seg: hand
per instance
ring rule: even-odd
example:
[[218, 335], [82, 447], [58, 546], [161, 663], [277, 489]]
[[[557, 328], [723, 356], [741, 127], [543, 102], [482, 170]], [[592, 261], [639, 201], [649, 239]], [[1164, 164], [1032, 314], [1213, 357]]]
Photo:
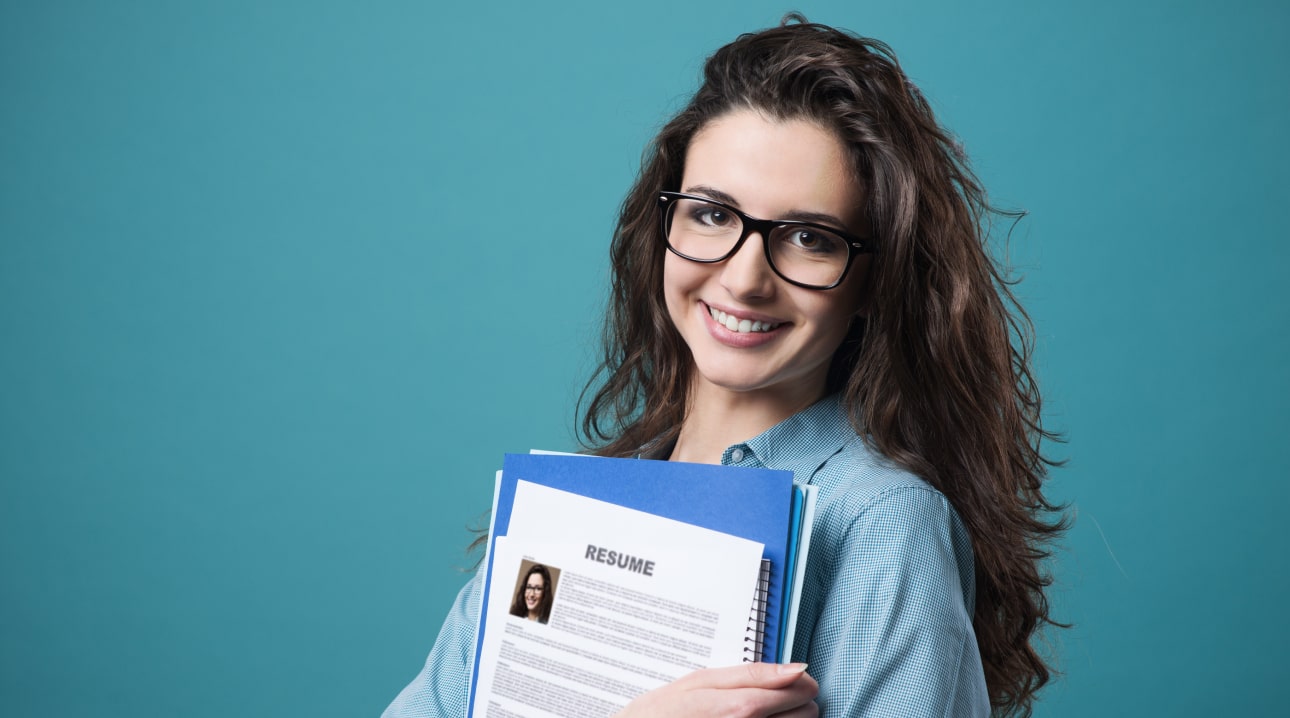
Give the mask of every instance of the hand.
[[616, 718], [648, 718], [682, 716], [707, 716], [725, 718], [816, 718], [819, 710], [813, 700], [818, 693], [818, 683], [805, 671], [806, 664], [749, 663], [736, 666], [695, 671], [667, 685], [640, 696], [629, 704]]

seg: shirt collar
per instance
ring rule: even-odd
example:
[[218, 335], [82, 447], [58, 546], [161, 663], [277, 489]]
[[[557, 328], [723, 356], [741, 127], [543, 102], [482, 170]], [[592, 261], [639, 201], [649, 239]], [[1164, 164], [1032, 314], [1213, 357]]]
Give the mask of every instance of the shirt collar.
[[807, 482], [817, 469], [855, 437], [855, 432], [842, 403], [840, 394], [832, 394], [742, 444], [767, 468], [791, 470], [800, 482]]
[[[723, 453], [723, 464], [739, 463], [732, 460], [735, 448], [750, 452], [761, 465], [767, 468], [789, 470], [802, 482], [807, 482], [819, 467], [840, 450], [855, 436], [849, 417], [843, 407], [840, 394], [832, 394], [747, 441], [728, 447]], [[638, 459], [668, 460], [675, 446], [676, 436], [657, 438], [641, 448]]]

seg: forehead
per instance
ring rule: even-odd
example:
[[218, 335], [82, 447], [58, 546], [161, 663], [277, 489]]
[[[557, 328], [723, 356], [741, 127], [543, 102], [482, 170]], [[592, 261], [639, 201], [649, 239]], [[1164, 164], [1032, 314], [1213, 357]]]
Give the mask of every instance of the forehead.
[[752, 109], [729, 112], [708, 124], [693, 137], [687, 152], [681, 190], [686, 192], [700, 186], [716, 189], [735, 198], [741, 209], [755, 215], [769, 218], [795, 211], [821, 212], [842, 218], [850, 224], [858, 220], [863, 196], [845, 147], [833, 132], [815, 123], [799, 119], [772, 119]]

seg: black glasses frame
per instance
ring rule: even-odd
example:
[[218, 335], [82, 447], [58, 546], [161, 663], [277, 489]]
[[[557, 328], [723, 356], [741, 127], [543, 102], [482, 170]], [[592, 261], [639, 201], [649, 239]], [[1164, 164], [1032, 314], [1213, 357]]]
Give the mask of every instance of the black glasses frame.
[[[723, 262], [738, 252], [751, 233], [758, 233], [762, 238], [763, 250], [768, 264], [777, 276], [790, 284], [807, 289], [826, 290], [837, 287], [845, 280], [856, 257], [861, 254], [873, 253], [877, 250], [865, 238], [850, 234], [831, 226], [799, 220], [768, 220], [755, 218], [728, 204], [703, 196], [661, 190], [658, 194], [658, 203], [661, 233], [668, 250], [680, 257], [694, 262], [710, 264]], [[825, 231], [840, 237], [846, 242], [848, 257], [840, 275], [834, 283], [826, 285], [813, 285], [794, 280], [784, 275], [775, 265], [770, 246], [770, 235], [777, 227], [802, 227]], [[742, 221], [742, 233], [731, 249], [723, 256], [713, 259], [701, 259], [682, 253], [673, 246], [668, 237], [670, 230], [668, 219], [671, 206], [679, 200], [695, 200], [714, 205], [730, 212]]]

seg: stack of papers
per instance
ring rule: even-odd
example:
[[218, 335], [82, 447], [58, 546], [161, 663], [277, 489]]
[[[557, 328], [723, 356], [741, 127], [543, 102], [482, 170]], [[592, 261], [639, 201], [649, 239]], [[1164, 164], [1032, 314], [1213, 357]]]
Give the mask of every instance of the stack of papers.
[[[698, 669], [755, 660], [783, 661], [789, 658], [813, 507], [811, 490], [793, 485], [791, 472], [666, 462], [563, 455], [508, 455], [497, 481], [471, 695], [471, 715], [492, 718], [519, 716], [610, 716], [637, 696]], [[526, 581], [530, 594], [549, 593], [549, 613], [530, 621], [524, 608]]]

